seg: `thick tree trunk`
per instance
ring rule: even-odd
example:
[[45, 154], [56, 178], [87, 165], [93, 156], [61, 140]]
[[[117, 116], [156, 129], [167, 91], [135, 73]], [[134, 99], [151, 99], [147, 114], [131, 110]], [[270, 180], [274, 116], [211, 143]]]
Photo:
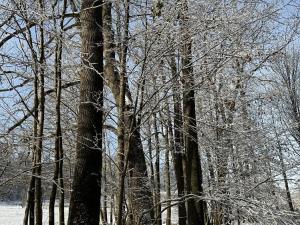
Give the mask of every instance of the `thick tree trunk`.
[[[188, 28], [188, 6], [186, 0], [182, 0], [181, 10], [180, 14], [181, 30], [184, 42], [181, 50], [182, 66], [183, 99], [183, 128], [185, 153], [186, 183], [186, 193], [201, 197], [203, 193], [202, 180], [202, 170], [200, 161], [200, 157], [198, 149], [198, 143], [196, 119], [195, 104], [194, 82], [192, 64], [192, 46], [191, 39]], [[204, 225], [205, 222], [204, 201], [193, 197], [187, 200], [188, 224], [191, 225]]]
[[102, 148], [102, 128], [103, 84], [102, 76], [103, 70], [102, 23], [102, 1], [88, 0], [83, 0], [81, 7], [81, 37], [82, 69], [80, 75], [80, 101], [78, 119], [78, 128], [76, 152], [76, 158], [73, 182], [73, 188], [70, 201], [68, 225], [99, 225], [101, 185]]
[[153, 202], [147, 170], [145, 158], [142, 146], [142, 143], [140, 133], [136, 126], [136, 122], [134, 116], [129, 114], [130, 112], [126, 112], [125, 122], [126, 126], [131, 128], [130, 131], [128, 154], [128, 160], [129, 182], [129, 191], [131, 194], [131, 204], [132, 208], [133, 224], [135, 225], [139, 224], [148, 225], [152, 224], [154, 216], [153, 213]]

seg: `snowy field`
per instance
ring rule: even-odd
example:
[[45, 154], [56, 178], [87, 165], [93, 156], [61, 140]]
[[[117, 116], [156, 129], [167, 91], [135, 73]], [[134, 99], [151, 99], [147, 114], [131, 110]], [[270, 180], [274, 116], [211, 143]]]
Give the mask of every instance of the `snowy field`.
[[[25, 208], [22, 208], [21, 205], [13, 204], [8, 204], [0, 203], [0, 225], [19, 225], [23, 224], [23, 219]], [[48, 225], [48, 209], [46, 204], [45, 207], [43, 211], [43, 224]], [[177, 220], [173, 215], [172, 222], [172, 224], [176, 224]], [[68, 207], [65, 207], [65, 214], [67, 217], [68, 213]], [[177, 208], [172, 208], [173, 211], [176, 216], [176, 214]], [[56, 207], [55, 210], [56, 215], [58, 215], [58, 207]], [[163, 222], [165, 219], [165, 213], [163, 213]], [[56, 219], [58, 219], [58, 216], [56, 216]], [[57, 223], [55, 224], [58, 224], [58, 220]]]
[[[19, 225], [23, 224], [23, 219], [25, 208], [23, 208], [19, 205], [4, 204], [0, 204], [0, 225]], [[48, 225], [48, 212], [47, 205], [44, 210], [43, 217], [43, 224]], [[68, 209], [66, 206], [65, 211], [66, 215], [68, 215]], [[58, 207], [56, 207], [55, 209], [57, 216], [58, 214]]]
[[[19, 205], [15, 205], [9, 204], [0, 203], [0, 225], [20, 225], [23, 223], [23, 219], [25, 208], [23, 208]], [[48, 225], [48, 209], [46, 205], [44, 209], [43, 220], [43, 224]], [[174, 212], [172, 219], [172, 224], [177, 224], [177, 219], [173, 216], [176, 215], [176, 210], [177, 209], [173, 208]], [[66, 215], [68, 215], [68, 209], [66, 206], [65, 211]], [[58, 215], [58, 207], [55, 208], [56, 215]], [[163, 213], [163, 223], [165, 220], [165, 213]], [[249, 223], [242, 223], [242, 225], [252, 225]], [[58, 216], [56, 216], [56, 219], [58, 219]], [[58, 224], [58, 223], [59, 222], [55, 223]]]

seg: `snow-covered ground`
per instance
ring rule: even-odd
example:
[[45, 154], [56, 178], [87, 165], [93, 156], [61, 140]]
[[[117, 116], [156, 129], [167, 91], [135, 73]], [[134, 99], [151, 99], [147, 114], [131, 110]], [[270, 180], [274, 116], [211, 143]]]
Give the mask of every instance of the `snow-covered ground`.
[[[0, 203], [0, 225], [19, 225], [23, 223], [23, 219], [25, 208], [23, 208], [19, 205], [15, 204], [6, 204], [2, 203], [1, 205]], [[45, 207], [43, 215], [43, 224], [48, 225], [48, 211], [47, 207]], [[66, 209], [66, 215], [68, 215], [68, 209], [66, 206], [65, 211]], [[58, 209], [57, 207], [55, 208], [56, 214], [58, 214]]]
[[[19, 225], [23, 223], [23, 219], [25, 208], [22, 208], [21, 205], [15, 204], [10, 204], [0, 203], [0, 225]], [[43, 211], [43, 224], [48, 225], [48, 209], [46, 204]], [[177, 217], [176, 219], [174, 215], [172, 218], [172, 224], [176, 224], [177, 220]], [[65, 211], [66, 217], [68, 214], [68, 206], [67, 208], [66, 206]], [[172, 210], [174, 210], [172, 214], [176, 214], [177, 209], [173, 208]], [[58, 207], [56, 207], [55, 210], [56, 215], [58, 215]], [[163, 221], [165, 221], [165, 211], [163, 214]], [[56, 219], [58, 219], [58, 216], [56, 216]]]
[[[22, 208], [21, 205], [15, 204], [8, 204], [0, 203], [0, 225], [19, 225], [23, 223], [23, 219], [25, 208]], [[43, 224], [48, 225], [48, 209], [46, 204], [45, 207], [43, 211]], [[172, 224], [177, 224], [177, 220], [176, 215], [177, 211], [176, 207], [171, 210], [173, 210], [172, 217]], [[66, 206], [65, 211], [66, 215], [68, 215], [68, 209]], [[58, 207], [55, 208], [56, 215], [58, 215]], [[165, 213], [163, 213], [163, 223], [165, 220]], [[250, 223], [243, 223], [243, 225], [250, 225]], [[58, 216], [56, 216], [56, 219], [58, 219]]]

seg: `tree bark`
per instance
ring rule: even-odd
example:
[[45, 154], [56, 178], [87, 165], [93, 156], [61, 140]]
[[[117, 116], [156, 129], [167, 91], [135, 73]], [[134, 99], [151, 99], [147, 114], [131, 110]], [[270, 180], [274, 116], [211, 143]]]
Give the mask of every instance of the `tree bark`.
[[75, 168], [74, 172], [73, 185], [70, 202], [68, 225], [99, 225], [100, 206], [101, 184], [102, 150], [102, 118], [103, 114], [102, 110], [103, 102], [103, 81], [102, 77], [103, 69], [102, 22], [102, 1], [88, 0], [83, 0], [81, 7], [81, 39], [82, 67], [80, 75], [80, 101], [78, 119], [78, 127]]
[[62, 81], [62, 42], [63, 38], [64, 20], [67, 7], [67, 0], [64, 0], [63, 4], [63, 8], [62, 17], [60, 23], [60, 34], [57, 49], [58, 47], [57, 56], [58, 60], [57, 61], [57, 73], [56, 71], [57, 77], [56, 83], [57, 88], [56, 99], [57, 97], [56, 112], [57, 117], [56, 126], [56, 139], [55, 148], [59, 150], [58, 151], [59, 156], [58, 158], [59, 162], [58, 169], [59, 167], [58, 176], [59, 193], [59, 225], [64, 225], [65, 223], [65, 214], [64, 210], [65, 204], [64, 205], [65, 195], [64, 185], [63, 166], [64, 159], [63, 142], [62, 136], [61, 119], [61, 103]]
[[[188, 5], [186, 0], [182, 0], [180, 16], [181, 30], [184, 43], [181, 50], [182, 68], [183, 99], [183, 121], [185, 156], [185, 163], [186, 172], [185, 176], [186, 180], [186, 193], [201, 197], [203, 193], [202, 180], [202, 170], [200, 161], [200, 157], [198, 149], [198, 142], [196, 118], [195, 105], [194, 83], [192, 63], [192, 43], [188, 27]], [[204, 201], [192, 197], [187, 200], [187, 205], [188, 225], [204, 225], [205, 223]]]
[[[181, 98], [178, 90], [180, 90], [179, 77], [177, 70], [176, 62], [175, 57], [171, 57], [171, 63], [170, 63], [172, 75], [175, 83], [173, 86], [173, 93], [174, 109], [173, 107], [174, 113], [174, 149], [171, 150], [172, 155], [173, 163], [176, 179], [178, 197], [183, 199], [185, 194], [184, 191], [185, 184], [184, 180], [183, 161], [183, 153], [184, 155], [183, 143], [182, 126], [183, 128], [182, 119], [182, 115]], [[186, 208], [185, 204], [184, 199], [178, 203], [178, 219], [179, 225], [186, 225]], [[173, 136], [171, 119], [170, 110], [169, 110], [169, 127], [170, 137]]]

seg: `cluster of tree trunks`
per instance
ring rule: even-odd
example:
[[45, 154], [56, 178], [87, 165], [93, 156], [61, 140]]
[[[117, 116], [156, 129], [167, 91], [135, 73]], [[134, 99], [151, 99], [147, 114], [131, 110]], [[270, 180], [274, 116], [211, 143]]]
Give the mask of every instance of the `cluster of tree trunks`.
[[[211, 201], [212, 212], [209, 216], [207, 203], [204, 199], [202, 166], [200, 156], [196, 114], [195, 83], [193, 71], [192, 38], [189, 28], [189, 9], [187, 0], [179, 0], [178, 20], [182, 42], [178, 48], [173, 50], [168, 62], [173, 82], [172, 91], [173, 108], [166, 102], [167, 119], [164, 124], [158, 122], [164, 120], [163, 116], [155, 112], [148, 118], [148, 147], [150, 159], [150, 176], [148, 172], [147, 163], [143, 147], [141, 128], [141, 120], [136, 103], [143, 105], [143, 92], [141, 98], [133, 102], [128, 77], [128, 58], [131, 2], [127, 0], [121, 3], [117, 0], [115, 10], [123, 10], [123, 18], [118, 16], [117, 21], [124, 26], [114, 33], [112, 15], [113, 3], [109, 0], [82, 0], [80, 16], [81, 56], [80, 85], [80, 96], [77, 131], [75, 167], [69, 208], [68, 225], [82, 224], [91, 225], [98, 225], [101, 217], [104, 223], [108, 223], [106, 193], [104, 197], [104, 212], [100, 210], [102, 174], [103, 140], [103, 97], [104, 83], [108, 86], [113, 95], [118, 113], [118, 121], [117, 188], [115, 207], [115, 221], [116, 225], [148, 225], [153, 224], [162, 225], [162, 213], [165, 204], [167, 213], [166, 225], [171, 225], [171, 183], [170, 154], [171, 156], [175, 174], [178, 202], [178, 225], [212, 225], [230, 224], [229, 214], [231, 209], [227, 204]], [[28, 110], [33, 116], [32, 176], [30, 181], [23, 225], [41, 225], [43, 221], [42, 204], [42, 158], [45, 112], [45, 59], [45, 42], [44, 23], [42, 19], [38, 29], [40, 50], [38, 54], [32, 49], [33, 60], [35, 64], [34, 89], [34, 110]], [[226, 180], [229, 173], [228, 164], [229, 155], [235, 154], [230, 132], [236, 108], [237, 95], [244, 97], [245, 91], [239, 78], [234, 85], [233, 98], [222, 100], [218, 94], [218, 87], [214, 88], [216, 126], [215, 133], [217, 145], [222, 146], [223, 153], [216, 149], [218, 168], [213, 169], [210, 152], [206, 152], [208, 163], [209, 175], [214, 185], [219, 186], [224, 197], [230, 193], [226, 186]], [[49, 205], [49, 225], [55, 225], [55, 201], [59, 190], [59, 225], [65, 224], [64, 205], [65, 193], [63, 175], [63, 161], [64, 157], [61, 120], [62, 60], [64, 20], [68, 1], [64, 0], [61, 20], [58, 28], [59, 34], [56, 40], [54, 77], [55, 107], [56, 120], [55, 129], [55, 157], [53, 181]], [[292, 120], [297, 124], [293, 131], [295, 139], [299, 139], [299, 115], [298, 98], [293, 79], [283, 74], [283, 79], [288, 89]], [[280, 142], [278, 137], [278, 151], [288, 202], [289, 210], [295, 211], [292, 201]], [[161, 188], [161, 152], [162, 138], [165, 144], [165, 174], [166, 204], [162, 203]], [[243, 74], [245, 60], [237, 60], [235, 67], [237, 73]], [[153, 165], [152, 136], [154, 130], [155, 162]], [[40, 14], [45, 10], [43, 0], [38, 0]], [[161, 15], [163, 4], [159, 0], [159, 12], [154, 13], [156, 17]], [[242, 104], [245, 122], [248, 116], [245, 104]], [[33, 45], [29, 25], [26, 26], [29, 34], [28, 42]], [[174, 51], [179, 52], [180, 63], [176, 62]], [[106, 182], [107, 164], [103, 169], [104, 182]], [[248, 161], [240, 167], [250, 171]], [[165, 82], [164, 70], [161, 70], [163, 83]], [[239, 167], [233, 163], [233, 171]], [[72, 8], [76, 7], [73, 1]], [[146, 86], [144, 80], [142, 86]], [[111, 223], [113, 216], [111, 211]]]
[[[129, 181], [128, 186], [129, 190], [129, 215], [127, 219], [133, 224], [152, 224], [155, 220], [157, 224], [161, 224], [160, 169], [159, 157], [160, 153], [159, 133], [156, 114], [153, 125], [155, 134], [156, 148], [155, 176], [152, 180], [154, 184], [155, 208], [154, 206], [140, 132], [139, 126], [127, 81], [127, 74], [126, 70], [127, 58], [130, 2], [125, 0], [125, 12], [123, 40], [118, 52], [115, 52], [114, 36], [112, 30], [111, 5], [109, 1], [103, 5], [89, 9], [93, 1], [83, 1], [81, 16], [81, 28], [82, 46], [83, 62], [87, 61], [94, 66], [102, 60], [100, 53], [101, 48], [91, 47], [102, 41], [100, 35], [103, 31], [104, 41], [104, 53], [105, 63], [103, 75], [115, 98], [119, 113], [118, 138], [119, 147], [118, 160], [119, 179], [118, 183], [119, 189], [117, 201], [117, 210], [116, 221], [118, 225], [124, 224], [125, 184], [125, 178], [128, 174]], [[202, 192], [202, 173], [197, 141], [195, 104], [193, 74], [191, 58], [191, 41], [187, 41], [181, 48], [182, 60], [183, 106], [184, 110], [181, 110], [180, 95], [174, 92], [174, 98], [176, 102], [174, 110], [176, 114], [174, 120], [174, 137], [171, 150], [173, 158], [178, 191], [178, 195], [181, 199], [179, 206], [179, 224], [205, 224], [204, 202], [201, 198]], [[99, 211], [99, 202], [95, 202], [95, 198], [99, 200], [99, 194], [93, 196], [93, 201], [88, 201], [90, 197], [85, 194], [90, 193], [98, 193], [100, 188], [98, 174], [101, 160], [96, 161], [98, 152], [90, 150], [95, 147], [95, 135], [100, 141], [101, 126], [99, 125], [101, 116], [97, 110], [84, 101], [90, 101], [96, 103], [92, 95], [85, 97], [89, 92], [101, 92], [100, 79], [102, 67], [92, 69], [83, 69], [81, 76], [81, 102], [80, 106], [76, 165], [74, 175], [73, 193], [71, 199], [69, 224], [73, 224], [88, 221], [92, 224], [99, 222], [94, 218]], [[186, 27], [188, 19], [187, 14], [187, 2], [183, 1], [180, 19], [184, 39], [189, 38]], [[169, 120], [165, 135], [173, 137], [172, 122]], [[120, 60], [120, 72], [116, 69], [115, 58], [118, 53]], [[103, 21], [95, 21], [90, 18], [100, 18], [100, 10], [103, 10]], [[178, 81], [176, 65], [172, 65], [175, 79]], [[167, 218], [170, 225], [170, 210]], [[103, 24], [103, 30], [99, 28], [99, 24]], [[85, 211], [79, 213], [84, 205]], [[84, 108], [89, 107], [89, 114]], [[170, 186], [169, 177], [166, 183]], [[98, 188], [95, 183], [98, 178]], [[88, 165], [93, 168], [84, 168]], [[89, 178], [92, 172], [93, 179]], [[166, 164], [168, 172], [170, 167]], [[168, 144], [170, 142], [166, 136]], [[189, 198], [185, 199], [186, 194]], [[91, 212], [87, 211], [93, 208]]]

